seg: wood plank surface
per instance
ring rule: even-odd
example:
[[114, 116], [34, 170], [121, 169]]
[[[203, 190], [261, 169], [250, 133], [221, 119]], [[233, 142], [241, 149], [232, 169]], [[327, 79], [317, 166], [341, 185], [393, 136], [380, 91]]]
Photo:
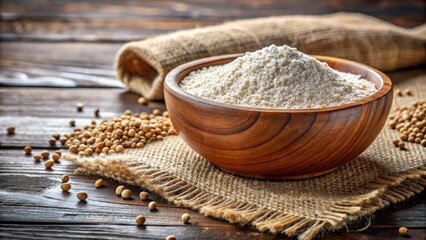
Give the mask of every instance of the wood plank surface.
[[[353, 11], [372, 15], [404, 27], [414, 27], [426, 22], [426, 2], [422, 0], [347, 1], [341, 0], [290, 0], [250, 1], [244, 0], [226, 1], [200, 0], [168, 1], [146, 0], [107, 0], [97, 1], [77, 0], [73, 1], [63, 0], [1, 0], [0, 8], [0, 239], [64, 239], [73, 238], [102, 239], [163, 239], [170, 234], [176, 235], [178, 239], [285, 239], [285, 236], [259, 232], [249, 227], [241, 227], [201, 215], [191, 210], [178, 208], [154, 193], [149, 198], [158, 202], [159, 210], [151, 213], [147, 208], [147, 202], [138, 199], [137, 195], [142, 189], [128, 185], [135, 194], [133, 200], [124, 200], [114, 194], [114, 190], [120, 183], [105, 179], [105, 187], [97, 189], [93, 185], [98, 176], [85, 176], [74, 174], [76, 166], [63, 160], [48, 171], [43, 164], [34, 162], [31, 156], [24, 155], [22, 148], [27, 145], [33, 146], [33, 155], [47, 149], [51, 152], [62, 147], [59, 143], [52, 147], [48, 143], [51, 133], [65, 134], [73, 129], [67, 124], [70, 119], [76, 120], [78, 127], [87, 124], [93, 119], [98, 121], [121, 115], [124, 110], [141, 111], [151, 111], [156, 108], [165, 110], [164, 102], [150, 102], [148, 106], [137, 105], [138, 95], [127, 91], [122, 83], [116, 79], [113, 64], [116, 52], [127, 41], [143, 39], [178, 30], [212, 25], [232, 20], [280, 15], [307, 14], [322, 14], [343, 11]], [[406, 225], [409, 229], [409, 239], [426, 239], [426, 194], [422, 193], [406, 202], [391, 206], [351, 224], [348, 228], [337, 232], [324, 234], [324, 239], [402, 239], [398, 233], [398, 228]], [[388, 73], [394, 82], [402, 81], [406, 78], [426, 73], [426, 68], [420, 67]], [[70, 194], [63, 193], [60, 188], [60, 177], [64, 174], [70, 174], [72, 188]], [[136, 214], [144, 214], [147, 218], [146, 226], [140, 228], [133, 223]], [[90, 194], [87, 203], [80, 203], [75, 196], [76, 191], [85, 191]], [[181, 213], [189, 212], [192, 217], [191, 224], [183, 224], [180, 220]], [[10, 124], [16, 125], [16, 135], [7, 135], [5, 129]], [[74, 107], [77, 102], [85, 103], [85, 110], [79, 114]], [[94, 118], [93, 112], [97, 108], [101, 108], [101, 118]], [[357, 231], [371, 223], [370, 227], [361, 233]]]

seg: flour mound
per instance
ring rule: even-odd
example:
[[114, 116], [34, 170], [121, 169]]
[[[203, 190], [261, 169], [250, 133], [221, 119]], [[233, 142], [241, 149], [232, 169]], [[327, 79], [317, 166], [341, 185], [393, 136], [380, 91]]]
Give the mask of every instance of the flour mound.
[[201, 98], [227, 104], [257, 108], [276, 109], [312, 109], [342, 105], [371, 95], [377, 91], [374, 84], [367, 80], [363, 79], [358, 75], [340, 72], [332, 69], [325, 63], [319, 61], [314, 58], [288, 46], [278, 46], [273, 45], [254, 52], [248, 52], [244, 55], [227, 64], [208, 67], [192, 72], [182, 80], [180, 85], [184, 91]]

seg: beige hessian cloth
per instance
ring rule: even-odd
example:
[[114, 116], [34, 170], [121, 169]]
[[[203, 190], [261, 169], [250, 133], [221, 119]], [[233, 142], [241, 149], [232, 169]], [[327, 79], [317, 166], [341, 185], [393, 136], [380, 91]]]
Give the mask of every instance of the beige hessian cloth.
[[[307, 180], [291, 181], [262, 181], [235, 176], [219, 170], [194, 152], [178, 137], [166, 137], [164, 141], [147, 144], [145, 148], [125, 150], [123, 154], [95, 157], [79, 157], [73, 154], [68, 154], [64, 157], [79, 165], [78, 172], [97, 175], [140, 186], [157, 193], [176, 205], [197, 210], [203, 214], [241, 225], [252, 225], [260, 231], [270, 231], [274, 233], [282, 233], [292, 236], [298, 235], [300, 239], [310, 239], [324, 231], [344, 228], [347, 223], [362, 216], [368, 215], [390, 204], [404, 200], [423, 190], [426, 186], [426, 148], [419, 144], [407, 143], [408, 152], [393, 147], [392, 140], [398, 137], [397, 131], [391, 129], [386, 125], [376, 141], [361, 155], [349, 163], [327, 175]], [[413, 97], [395, 97], [394, 107], [407, 105], [417, 99], [426, 99], [426, 73], [401, 82], [397, 87], [403, 89], [410, 87], [415, 92]]]
[[251, 51], [274, 44], [279, 45], [285, 44], [296, 47], [301, 51], [310, 54], [331, 56], [354, 60], [377, 68], [386, 71], [424, 63], [426, 59], [426, 24], [413, 29], [404, 29], [373, 17], [360, 14], [338, 13], [330, 15], [314, 16], [290, 16], [263, 18], [250, 20], [244, 20], [226, 23], [221, 25], [177, 32], [146, 40], [127, 43], [120, 50], [117, 55], [115, 64], [118, 76], [132, 91], [139, 93], [149, 99], [163, 99], [163, 82], [166, 75], [173, 68], [186, 62], [210, 56]]

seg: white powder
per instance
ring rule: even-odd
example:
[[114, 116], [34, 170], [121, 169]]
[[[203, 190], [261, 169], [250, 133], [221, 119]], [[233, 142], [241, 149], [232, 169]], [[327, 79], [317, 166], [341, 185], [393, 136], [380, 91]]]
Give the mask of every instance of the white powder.
[[227, 64], [205, 68], [192, 72], [180, 82], [180, 86], [187, 92], [198, 97], [218, 102], [247, 107], [275, 109], [304, 109], [317, 108], [340, 105], [366, 97], [377, 91], [374, 84], [356, 75], [340, 72], [332, 69], [326, 64], [319, 61], [312, 57], [287, 46], [279, 46], [272, 45], [254, 52], [249, 52]]

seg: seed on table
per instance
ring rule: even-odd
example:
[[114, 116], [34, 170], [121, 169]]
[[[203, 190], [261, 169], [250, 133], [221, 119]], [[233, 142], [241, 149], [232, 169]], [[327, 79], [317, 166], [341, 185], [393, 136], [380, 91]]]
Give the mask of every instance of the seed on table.
[[119, 153], [124, 151], [124, 147], [122, 145], [117, 145], [119, 146], [116, 146], [115, 150], [118, 154]]
[[58, 157], [60, 157], [62, 153], [61, 152], [60, 150], [56, 150], [54, 153], [58, 155], [60, 156]]
[[72, 153], [77, 154], [78, 153], [78, 149], [77, 146], [73, 145], [71, 147], [70, 145], [69, 151]]
[[59, 161], [60, 157], [58, 154], [54, 153], [52, 156], [52, 159], [55, 161]]
[[142, 215], [138, 215], [135, 220], [135, 221], [137, 225], [142, 225], [144, 224], [146, 220], [144, 216]]
[[401, 150], [405, 149], [405, 143], [401, 142], [400, 141], [399, 145], [398, 145]]
[[138, 103], [141, 105], [147, 105], [148, 103], [147, 99], [143, 98], [145, 97], [141, 97], [138, 99]]
[[184, 213], [181, 218], [184, 223], [189, 223], [191, 217], [190, 216], [188, 213]]
[[148, 205], [149, 210], [151, 210], [152, 211], [157, 209], [157, 203], [153, 201], [151, 201]]
[[52, 169], [50, 168], [54, 165], [54, 161], [52, 160], [47, 160], [45, 163], [45, 168], [48, 169]]
[[73, 127], [75, 126], [76, 122], [75, 120], [70, 120], [69, 123], [70, 126]]
[[85, 201], [88, 197], [88, 194], [85, 192], [79, 192], [76, 194], [77, 198], [81, 201]]
[[172, 235], [168, 235], [166, 238], [166, 240], [176, 240], [176, 236]]
[[51, 138], [50, 140], [49, 138], [49, 142], [50, 146], [55, 146], [56, 144], [56, 139], [55, 138]]
[[124, 114], [128, 116], [130, 116], [132, 114], [131, 110], [125, 110]]
[[62, 145], [66, 145], [65, 144], [67, 140], [67, 138], [65, 137], [60, 137], [60, 139], [59, 140]]
[[123, 191], [125, 188], [125, 186], [121, 185], [117, 187], [115, 191], [116, 195], [120, 196]]
[[42, 159], [48, 159], [49, 157], [49, 152], [47, 151], [42, 151], [40, 155], [44, 158]]
[[72, 187], [70, 183], [66, 182], [65, 182], [61, 184], [61, 187], [62, 191], [68, 192]]
[[34, 157], [33, 157], [36, 162], [39, 162], [41, 160], [41, 156], [39, 154], [35, 154]]
[[27, 154], [25, 155], [30, 155], [32, 151], [32, 150], [31, 146], [26, 146], [25, 148], [24, 146], [24, 152]]
[[161, 111], [158, 109], [154, 109], [152, 113], [154, 114], [152, 115], [158, 116], [162, 115]]
[[121, 197], [125, 199], [127, 199], [131, 198], [132, 194], [132, 191], [128, 189], [124, 189], [121, 193]]
[[404, 93], [409, 96], [412, 96], [413, 94], [412, 90], [408, 88], [406, 89], [405, 89]]
[[426, 139], [423, 139], [420, 144], [421, 144], [421, 145], [426, 147]]
[[95, 187], [98, 188], [104, 187], [103, 186], [103, 179], [98, 179], [95, 183]]
[[66, 174], [62, 176], [61, 179], [63, 183], [64, 183], [69, 181], [69, 175]]
[[149, 193], [145, 191], [141, 191], [143, 192], [140, 192], [139, 196], [141, 200], [146, 201], [144, 200], [148, 200], [149, 196]]
[[399, 234], [402, 235], [407, 235], [408, 233], [408, 229], [405, 227], [400, 227], [399, 230]]
[[91, 156], [93, 154], [93, 150], [90, 148], [88, 148], [84, 150], [84, 154], [87, 156]]
[[51, 135], [53, 136], [52, 137], [56, 139], [57, 140], [61, 139], [60, 138], [60, 134], [56, 133]]
[[78, 112], [82, 112], [84, 107], [84, 104], [80, 103], [77, 103], [76, 106], [76, 108]]
[[7, 128], [7, 133], [8, 135], [12, 135], [15, 134], [15, 126], [13, 125], [9, 125]]
[[98, 108], [96, 109], [95, 109], [94, 113], [95, 117], [100, 117], [100, 109]]

